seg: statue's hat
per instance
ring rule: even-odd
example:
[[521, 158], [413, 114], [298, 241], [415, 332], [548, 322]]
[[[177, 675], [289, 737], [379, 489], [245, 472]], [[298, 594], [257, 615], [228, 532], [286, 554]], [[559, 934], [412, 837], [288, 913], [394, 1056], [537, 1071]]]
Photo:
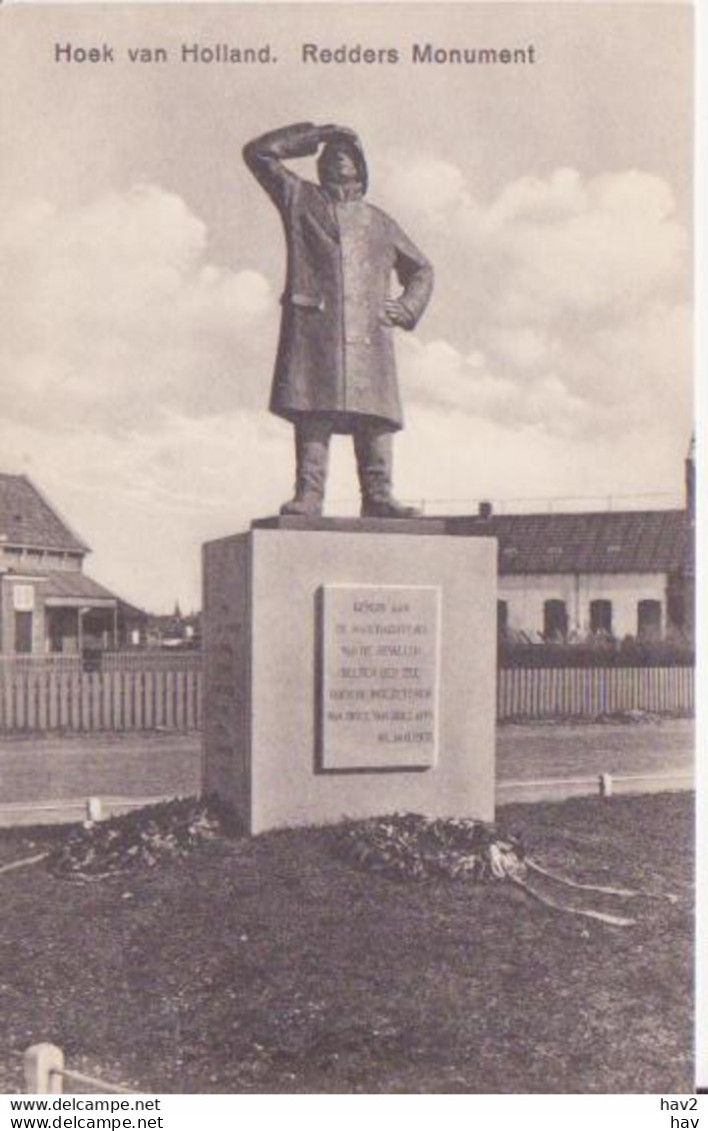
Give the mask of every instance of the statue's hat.
[[357, 167], [363, 192], [366, 193], [368, 186], [368, 170], [361, 142], [358, 137], [350, 132], [343, 132], [339, 134], [333, 134], [326, 142], [318, 159], [317, 166], [318, 175], [321, 183], [325, 178], [325, 172], [329, 157], [334, 150], [345, 149], [350, 153]]

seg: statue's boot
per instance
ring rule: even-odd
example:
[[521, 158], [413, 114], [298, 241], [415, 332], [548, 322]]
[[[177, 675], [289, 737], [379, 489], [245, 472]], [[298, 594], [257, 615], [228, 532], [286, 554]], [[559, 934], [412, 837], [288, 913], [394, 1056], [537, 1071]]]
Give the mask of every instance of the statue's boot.
[[329, 446], [332, 430], [331, 423], [316, 417], [307, 417], [295, 424], [296, 468], [295, 496], [280, 507], [280, 514], [285, 515], [320, 516], [322, 512], [328, 465]]
[[368, 421], [358, 426], [354, 434], [355, 451], [362, 499], [360, 516], [367, 517], [400, 519], [418, 517], [421, 513], [420, 509], [410, 506], [406, 506], [396, 501], [392, 494], [393, 433], [377, 424]]

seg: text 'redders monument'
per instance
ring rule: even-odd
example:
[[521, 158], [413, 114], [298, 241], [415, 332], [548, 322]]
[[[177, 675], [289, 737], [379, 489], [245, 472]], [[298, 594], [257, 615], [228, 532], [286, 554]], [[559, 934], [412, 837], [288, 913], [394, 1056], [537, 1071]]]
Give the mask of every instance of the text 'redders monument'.
[[[414, 328], [426, 308], [433, 286], [432, 266], [394, 220], [365, 201], [368, 175], [361, 142], [349, 128], [301, 123], [265, 134], [245, 146], [244, 159], [281, 214], [289, 257], [270, 409], [293, 423], [295, 436], [295, 492], [276, 518], [255, 521], [249, 531], [204, 546], [205, 749], [204, 791], [229, 802], [250, 832], [407, 810], [442, 816], [493, 817], [496, 617], [496, 542], [448, 534], [445, 520], [424, 518], [395, 499], [392, 488], [393, 435], [402, 425], [394, 352], [394, 333]], [[361, 519], [321, 518], [331, 434], [352, 434], [361, 494]], [[301, 178], [285, 161], [318, 153], [318, 184]]]

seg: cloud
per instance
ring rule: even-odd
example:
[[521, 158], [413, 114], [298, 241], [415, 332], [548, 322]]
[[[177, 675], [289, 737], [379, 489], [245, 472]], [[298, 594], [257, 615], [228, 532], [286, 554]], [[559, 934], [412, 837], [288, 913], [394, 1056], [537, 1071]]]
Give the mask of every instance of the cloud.
[[444, 224], [456, 216], [464, 222], [468, 213], [474, 211], [475, 205], [466, 185], [465, 176], [459, 168], [450, 162], [430, 157], [408, 158], [404, 155], [393, 154], [385, 166], [382, 178], [383, 189], [394, 210], [424, 216], [432, 224]]
[[474, 513], [482, 499], [492, 499], [497, 510], [603, 509], [608, 506], [636, 508], [681, 506], [683, 462], [687, 446], [685, 435], [676, 436], [659, 422], [649, 429], [636, 427], [630, 418], [621, 433], [610, 438], [590, 429], [582, 435], [564, 436], [527, 423], [512, 427], [487, 415], [477, 416], [445, 407], [412, 403], [407, 414], [407, 429], [396, 439], [397, 491], [405, 499], [424, 502], [428, 513]]
[[239, 411], [195, 418], [178, 412], [165, 413], [153, 427], [141, 427], [115, 433], [76, 430], [62, 433], [27, 423], [3, 423], [3, 469], [29, 475], [65, 516], [70, 525], [86, 540], [93, 550], [86, 563], [86, 571], [129, 600], [157, 609], [172, 607], [176, 597], [197, 607], [199, 600], [200, 547], [204, 541], [246, 529], [254, 517], [274, 513], [290, 490], [293, 473], [292, 441], [289, 427], [264, 412]]
[[[94, 549], [88, 570], [125, 597], [156, 609], [199, 602], [199, 548], [202, 541], [247, 528], [253, 516], [274, 513], [292, 488], [293, 460], [291, 427], [265, 412], [279, 312], [269, 279], [244, 265], [228, 269], [211, 262], [207, 227], [178, 196], [152, 185], [106, 195], [69, 210], [36, 200], [2, 214], [0, 225], [0, 290], [3, 469], [32, 475]], [[687, 235], [676, 219], [671, 192], [660, 179], [632, 171], [586, 180], [573, 170], [510, 182], [489, 203], [475, 199], [462, 169], [418, 155], [409, 165], [399, 163], [382, 202], [434, 260], [437, 277], [435, 299], [415, 335], [396, 335], [407, 430], [396, 440], [396, 493], [409, 499], [474, 500], [484, 497], [660, 490], [679, 481], [691, 420], [691, 311], [687, 296]], [[356, 513], [358, 493], [350, 440], [335, 440], [328, 494], [329, 513]]]
[[[689, 433], [691, 414], [691, 333], [688, 235], [677, 218], [673, 194], [663, 179], [643, 171], [627, 170], [584, 179], [576, 169], [560, 168], [545, 178], [523, 177], [503, 186], [490, 202], [476, 199], [461, 169], [422, 154], [399, 159], [383, 185], [387, 203], [416, 236], [440, 270], [434, 304], [445, 304], [445, 312], [437, 315], [434, 306], [419, 330], [421, 340], [401, 351], [412, 394], [422, 402], [489, 416], [513, 429], [533, 425], [553, 435], [581, 436], [586, 429], [609, 436], [622, 429], [628, 417], [644, 427], [663, 419], [664, 427]], [[426, 342], [423, 336], [430, 322], [453, 328], [453, 336]]]
[[406, 386], [419, 404], [443, 408], [473, 417], [494, 421], [510, 431], [531, 427], [542, 428], [552, 434], [572, 435], [585, 427], [594, 413], [593, 406], [571, 392], [566, 382], [555, 372], [542, 372], [521, 382], [495, 372], [483, 352], [477, 351], [464, 355], [449, 343], [437, 340], [426, 344], [413, 340], [404, 348], [403, 361]]
[[264, 399], [263, 374], [269, 363], [260, 356], [261, 328], [276, 312], [270, 285], [263, 276], [252, 270], [231, 271], [207, 262], [205, 225], [179, 197], [150, 184], [122, 193], [111, 193], [72, 210], [60, 210], [36, 200], [6, 214], [0, 234], [2, 334], [1, 363], [5, 392], [3, 413], [17, 419], [51, 421], [53, 428], [130, 428], [172, 408], [197, 414], [256, 404]]
[[438, 240], [464, 241], [469, 268], [463, 285], [485, 317], [505, 323], [546, 323], [569, 314], [623, 317], [660, 289], [686, 286], [688, 235], [675, 216], [675, 202], [669, 186], [658, 176], [635, 170], [597, 176], [585, 182], [576, 170], [561, 167], [545, 179], [525, 177], [505, 185], [488, 204], [475, 198], [459, 168], [420, 155], [403, 163], [385, 179], [383, 190], [393, 210], [398, 210], [414, 223], [428, 225]]
[[[564, 316], [599, 317], [617, 321], [637, 311], [647, 299], [664, 289], [671, 291], [679, 281], [687, 247], [687, 235], [673, 217], [673, 201], [667, 186], [656, 177], [630, 172], [593, 179], [583, 191], [578, 184], [575, 205], [568, 208], [569, 200], [555, 190], [556, 179], [552, 178], [544, 194], [537, 185], [529, 200], [498, 222], [493, 210], [503, 207], [503, 200], [491, 209], [491, 227], [484, 235], [493, 247], [499, 243], [510, 270], [503, 281], [504, 290], [498, 313], [500, 320], [543, 324]], [[538, 208], [545, 203], [547, 211], [539, 215]]]

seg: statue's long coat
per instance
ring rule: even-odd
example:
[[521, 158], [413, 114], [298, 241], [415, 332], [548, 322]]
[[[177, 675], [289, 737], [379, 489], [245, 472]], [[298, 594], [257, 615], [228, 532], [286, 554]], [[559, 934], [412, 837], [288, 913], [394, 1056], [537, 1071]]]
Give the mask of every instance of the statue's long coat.
[[287, 243], [287, 268], [279, 342], [270, 403], [271, 411], [295, 422], [301, 413], [334, 413], [338, 430], [349, 431], [354, 419], [361, 414], [377, 417], [393, 430], [403, 426], [394, 355], [393, 327], [385, 323], [384, 306], [394, 271], [403, 289], [399, 297], [409, 315], [405, 329], [412, 329], [425, 309], [432, 290], [432, 268], [425, 257], [387, 214], [360, 199], [337, 199], [330, 190], [298, 176], [285, 166], [282, 160], [316, 154], [320, 140], [317, 128], [307, 123], [274, 131], [248, 143], [243, 152], [245, 162], [281, 212]]

